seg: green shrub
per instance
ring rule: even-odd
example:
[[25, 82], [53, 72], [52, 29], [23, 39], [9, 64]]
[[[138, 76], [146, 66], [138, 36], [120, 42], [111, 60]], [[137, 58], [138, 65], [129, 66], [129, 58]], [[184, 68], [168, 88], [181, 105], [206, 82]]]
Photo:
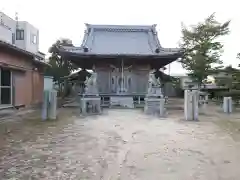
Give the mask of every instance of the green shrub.
[[222, 91], [224, 92], [219, 92], [222, 97], [229, 97], [229, 96], [233, 98], [236, 97], [240, 97], [240, 90], [231, 90], [229, 91], [224, 91], [226, 92]]

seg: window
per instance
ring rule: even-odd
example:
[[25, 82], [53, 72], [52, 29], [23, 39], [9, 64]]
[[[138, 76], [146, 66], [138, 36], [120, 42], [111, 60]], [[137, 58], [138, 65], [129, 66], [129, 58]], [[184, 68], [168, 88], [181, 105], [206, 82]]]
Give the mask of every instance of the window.
[[16, 40], [24, 40], [24, 30], [17, 29], [16, 32]]
[[11, 77], [12, 75], [10, 70], [6, 69], [0, 69], [0, 102], [1, 106], [3, 104], [11, 104], [12, 88], [12, 82]]
[[1, 86], [7, 86], [7, 87], [11, 86], [11, 74], [10, 70], [5, 69], [1, 69]]
[[37, 44], [37, 36], [33, 34], [32, 34], [31, 38], [31, 42], [34, 44]]

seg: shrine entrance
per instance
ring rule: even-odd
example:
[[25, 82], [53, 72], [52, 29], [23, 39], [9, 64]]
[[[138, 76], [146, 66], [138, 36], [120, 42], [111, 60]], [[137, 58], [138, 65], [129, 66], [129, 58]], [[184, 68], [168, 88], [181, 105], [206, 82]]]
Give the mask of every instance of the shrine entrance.
[[124, 62], [125, 61], [121, 60], [121, 66], [120, 68], [114, 67], [116, 66], [110, 65], [113, 67], [113, 71], [111, 73], [111, 93], [116, 93], [118, 95], [123, 95], [131, 92], [131, 83], [132, 75], [131, 70], [132, 66], [124, 67]]

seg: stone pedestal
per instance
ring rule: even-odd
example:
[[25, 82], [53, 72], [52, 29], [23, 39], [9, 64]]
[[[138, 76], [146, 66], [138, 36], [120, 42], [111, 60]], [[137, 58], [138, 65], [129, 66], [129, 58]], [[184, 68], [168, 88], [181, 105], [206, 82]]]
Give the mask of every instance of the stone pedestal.
[[224, 113], [232, 113], [232, 97], [224, 97], [223, 102], [223, 109]]
[[198, 119], [198, 103], [199, 95], [198, 90], [185, 90], [184, 95], [184, 110], [185, 120], [193, 120], [197, 121]]
[[100, 114], [101, 112], [101, 100], [100, 96], [96, 96], [86, 95], [82, 97], [80, 101], [81, 101], [80, 104], [80, 111], [83, 115]]
[[152, 96], [154, 97], [149, 97], [145, 98], [145, 103], [144, 112], [147, 114], [159, 115], [160, 117], [164, 117], [166, 113], [165, 106], [164, 108], [165, 100], [164, 98], [160, 98], [156, 97]]
[[147, 97], [162, 97], [163, 96], [162, 93], [162, 89], [159, 87], [153, 87], [149, 90], [148, 91]]
[[113, 106], [118, 106], [130, 108], [134, 108], [134, 106], [133, 97], [129, 96], [120, 95], [118, 96], [111, 96], [110, 99], [110, 105]]

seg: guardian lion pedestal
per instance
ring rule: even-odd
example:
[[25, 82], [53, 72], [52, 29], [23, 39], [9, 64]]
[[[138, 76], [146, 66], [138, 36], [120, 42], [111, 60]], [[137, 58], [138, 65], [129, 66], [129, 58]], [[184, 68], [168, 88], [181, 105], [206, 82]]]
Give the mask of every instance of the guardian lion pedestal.
[[82, 97], [80, 101], [80, 110], [83, 115], [96, 114], [100, 114], [101, 112], [101, 98], [98, 93], [97, 84], [97, 75], [94, 71], [94, 73], [92, 73], [91, 77], [86, 79], [85, 84], [86, 85], [85, 92]]
[[154, 73], [152, 72], [150, 72], [149, 77], [149, 81], [148, 92], [146, 96], [145, 101], [144, 111], [146, 114], [150, 114], [157, 115], [161, 117], [164, 117], [166, 113], [165, 106], [164, 108], [165, 102], [165, 100], [163, 96], [161, 86], [160, 79], [156, 79]]

